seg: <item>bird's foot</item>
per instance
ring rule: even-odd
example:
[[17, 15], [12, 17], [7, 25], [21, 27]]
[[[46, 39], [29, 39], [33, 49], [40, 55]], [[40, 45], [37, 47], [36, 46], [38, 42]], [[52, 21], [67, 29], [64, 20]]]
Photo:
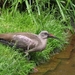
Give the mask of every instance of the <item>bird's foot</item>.
[[25, 52], [25, 56], [28, 56], [30, 54], [27, 52]]
[[25, 52], [25, 56], [27, 60], [30, 60], [30, 57], [28, 52]]

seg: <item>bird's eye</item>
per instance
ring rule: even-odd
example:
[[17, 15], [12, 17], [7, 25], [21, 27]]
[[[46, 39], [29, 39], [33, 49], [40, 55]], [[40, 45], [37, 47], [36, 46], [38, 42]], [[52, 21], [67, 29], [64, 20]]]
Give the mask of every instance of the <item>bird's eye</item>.
[[43, 33], [46, 35], [48, 35], [48, 33]]

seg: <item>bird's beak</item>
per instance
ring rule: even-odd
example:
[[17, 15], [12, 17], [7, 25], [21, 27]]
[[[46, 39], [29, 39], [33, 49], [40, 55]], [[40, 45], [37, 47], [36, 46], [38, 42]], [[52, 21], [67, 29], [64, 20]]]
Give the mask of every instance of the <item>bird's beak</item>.
[[57, 38], [52, 34], [48, 34], [48, 38]]
[[50, 34], [49, 33], [48, 38], [53, 38], [61, 41], [62, 40], [52, 34]]

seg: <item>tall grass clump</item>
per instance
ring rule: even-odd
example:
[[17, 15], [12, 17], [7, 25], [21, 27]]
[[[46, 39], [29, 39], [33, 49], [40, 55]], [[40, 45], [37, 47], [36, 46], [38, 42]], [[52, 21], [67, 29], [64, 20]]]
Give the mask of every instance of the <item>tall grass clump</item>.
[[[33, 58], [37, 64], [37, 60], [38, 61], [42, 62], [41, 61], [45, 62], [46, 60], [50, 59], [50, 52], [54, 50], [54, 49], [58, 49], [58, 51], [61, 51], [64, 46], [65, 43], [67, 43], [68, 38], [67, 40], [68, 35], [68, 31], [66, 32], [65, 32], [68, 28], [69, 26], [71, 28], [68, 24], [67, 28], [62, 22], [62, 20], [59, 21], [59, 18], [56, 19], [53, 14], [54, 13], [50, 14], [48, 13], [44, 15], [44, 12], [42, 12], [42, 16], [37, 16], [36, 18], [38, 26], [38, 30], [35, 32], [38, 33], [43, 30], [47, 30], [47, 31], [61, 39], [63, 42], [60, 41], [55, 39], [49, 39], [47, 45], [46, 49], [41, 52], [37, 52], [35, 55], [35, 53], [31, 54], [32, 58]], [[43, 59], [43, 60], [42, 61], [42, 59]]]
[[[0, 75], [6, 75], [4, 74], [9, 75], [27, 75], [31, 72], [35, 65], [34, 61], [28, 61], [24, 55], [23, 57], [22, 53], [19, 53], [17, 49], [16, 51], [13, 49], [0, 44], [0, 58], [1, 56], [0, 63]], [[3, 9], [2, 14], [0, 17], [0, 26], [1, 30], [0, 28], [0, 33], [6, 33], [21, 32], [33, 32], [33, 34], [36, 30], [35, 31], [36, 27], [33, 22], [29, 15], [26, 13], [21, 14], [18, 12], [17, 12], [14, 14], [9, 13], [9, 10], [4, 10]]]
[[67, 27], [62, 23], [62, 20], [59, 21], [59, 18], [56, 19], [54, 16], [55, 12], [54, 12], [50, 14], [49, 12], [47, 13], [43, 12], [45, 11], [41, 12], [42, 15], [37, 15], [37, 13], [34, 14], [33, 12], [32, 15], [34, 17], [32, 17], [27, 13], [22, 13], [16, 12], [16, 13], [12, 15], [12, 14], [8, 12], [8, 9], [7, 11], [3, 11], [3, 15], [1, 15], [1, 26], [0, 24], [1, 29], [0, 31], [1, 33], [5, 33], [10, 32], [10, 33], [17, 32], [32, 32], [38, 34], [39, 34], [40, 31], [45, 30], [46, 30], [51, 33], [60, 38], [63, 42], [61, 43], [60, 41], [53, 39], [49, 39], [48, 42], [47, 46], [45, 50], [41, 52], [33, 53], [31, 54], [31, 58], [36, 62], [42, 60], [42, 59], [44, 60], [48, 60], [50, 56], [50, 52], [54, 50], [54, 48], [62, 48], [65, 40], [66, 40], [66, 35], [68, 34], [64, 32]]
[[32, 68], [34, 68], [34, 63], [33, 62], [29, 62], [24, 58], [26, 57], [23, 57], [21, 53], [19, 53], [16, 51], [15, 51], [8, 47], [6, 47], [0, 44], [0, 75], [28, 75], [31, 70], [32, 72]]

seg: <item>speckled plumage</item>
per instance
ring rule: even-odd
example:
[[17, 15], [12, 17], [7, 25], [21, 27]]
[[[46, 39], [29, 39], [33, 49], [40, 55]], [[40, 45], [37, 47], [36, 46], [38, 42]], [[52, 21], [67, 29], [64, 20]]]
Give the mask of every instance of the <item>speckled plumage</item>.
[[25, 52], [26, 53], [32, 52], [41, 51], [45, 49], [48, 37], [49, 38], [56, 38], [56, 37], [50, 34], [46, 31], [41, 31], [38, 35], [36, 34], [23, 32], [17, 33], [10, 33], [0, 34], [0, 40], [1, 44], [2, 42], [11, 46], [15, 46], [14, 45], [18, 48], [22, 48]]

